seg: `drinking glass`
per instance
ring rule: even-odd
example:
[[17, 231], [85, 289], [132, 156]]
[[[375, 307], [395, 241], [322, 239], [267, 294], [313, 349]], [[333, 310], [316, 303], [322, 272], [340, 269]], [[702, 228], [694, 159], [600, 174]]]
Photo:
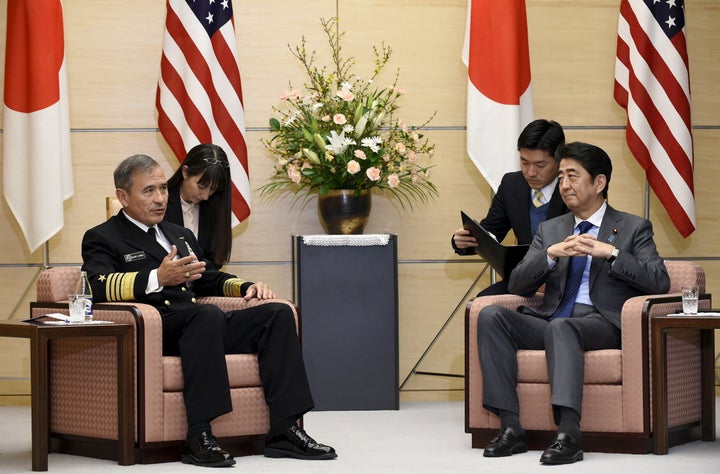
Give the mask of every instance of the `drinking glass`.
[[682, 287], [681, 289], [682, 295], [683, 313], [692, 315], [697, 314], [698, 310], [698, 286], [692, 286], [690, 287]]
[[83, 294], [70, 294], [69, 297], [69, 309], [70, 315], [69, 320], [71, 323], [84, 322], [85, 320], [87, 297]]

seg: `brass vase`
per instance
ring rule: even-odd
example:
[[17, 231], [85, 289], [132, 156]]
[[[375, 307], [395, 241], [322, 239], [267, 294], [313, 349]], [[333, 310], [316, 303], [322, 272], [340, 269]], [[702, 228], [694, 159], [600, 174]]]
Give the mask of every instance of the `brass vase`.
[[358, 190], [348, 189], [333, 189], [318, 198], [318, 212], [320, 222], [327, 234], [362, 234], [368, 221], [371, 209], [371, 191], [367, 189]]

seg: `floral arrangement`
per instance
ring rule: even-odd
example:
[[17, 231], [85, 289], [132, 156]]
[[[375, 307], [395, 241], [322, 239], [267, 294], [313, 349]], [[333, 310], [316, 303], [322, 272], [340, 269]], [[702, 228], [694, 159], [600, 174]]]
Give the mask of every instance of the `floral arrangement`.
[[271, 138], [262, 141], [275, 160], [274, 172], [270, 182], [260, 188], [261, 196], [280, 192], [309, 193], [316, 191], [322, 196], [332, 189], [353, 189], [358, 193], [363, 189], [375, 188], [395, 194], [403, 207], [419, 202], [424, 203], [437, 195], [437, 189], [429, 179], [430, 166], [422, 164], [432, 157], [435, 147], [418, 131], [433, 118], [434, 114], [420, 127], [410, 126], [396, 116], [404, 90], [397, 86], [399, 70], [392, 84], [384, 87], [376, 85], [375, 81], [391, 57], [391, 49], [383, 43], [380, 47], [374, 47], [375, 67], [369, 78], [363, 78], [352, 73], [353, 58], [343, 59], [341, 55], [341, 39], [344, 34], [337, 32], [337, 18], [321, 20], [322, 27], [328, 39], [332, 58], [332, 68], [315, 65], [315, 51], [308, 55], [305, 38], [290, 52], [301, 62], [307, 76], [304, 91], [292, 88], [282, 93], [280, 107], [273, 107], [274, 115], [269, 121]]

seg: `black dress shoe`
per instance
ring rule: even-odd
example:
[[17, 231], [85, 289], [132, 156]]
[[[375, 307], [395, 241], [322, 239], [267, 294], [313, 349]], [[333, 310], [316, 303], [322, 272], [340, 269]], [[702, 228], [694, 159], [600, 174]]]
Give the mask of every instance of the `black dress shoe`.
[[507, 427], [500, 432], [496, 437], [491, 440], [488, 446], [484, 449], [483, 456], [486, 457], [503, 457], [515, 454], [527, 452], [528, 448], [527, 443], [527, 437], [524, 431], [517, 435], [512, 428]]
[[332, 459], [338, 457], [334, 448], [318, 443], [313, 439], [300, 427], [294, 425], [281, 434], [267, 439], [264, 453], [265, 457], [276, 458], [289, 457], [308, 460], [315, 460]]
[[559, 433], [553, 443], [545, 450], [540, 459], [540, 462], [546, 464], [568, 464], [583, 460], [583, 453], [582, 448], [579, 442], [575, 440], [572, 436], [565, 433]]
[[182, 452], [181, 462], [187, 464], [193, 464], [198, 466], [211, 467], [225, 467], [234, 465], [236, 462], [234, 458], [220, 447], [216, 439], [210, 431], [204, 431], [192, 438], [188, 438]]

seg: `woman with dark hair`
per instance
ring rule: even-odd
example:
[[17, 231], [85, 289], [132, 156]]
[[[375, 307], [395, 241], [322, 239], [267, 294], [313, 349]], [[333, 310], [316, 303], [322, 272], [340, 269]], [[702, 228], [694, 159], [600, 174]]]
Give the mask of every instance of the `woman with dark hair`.
[[200, 144], [191, 149], [180, 167], [168, 181], [168, 202], [165, 220], [186, 227], [194, 233], [203, 252], [203, 257], [211, 261], [219, 268], [229, 261], [232, 243], [231, 224], [231, 183], [229, 163], [226, 154], [222, 148], [213, 144]]

